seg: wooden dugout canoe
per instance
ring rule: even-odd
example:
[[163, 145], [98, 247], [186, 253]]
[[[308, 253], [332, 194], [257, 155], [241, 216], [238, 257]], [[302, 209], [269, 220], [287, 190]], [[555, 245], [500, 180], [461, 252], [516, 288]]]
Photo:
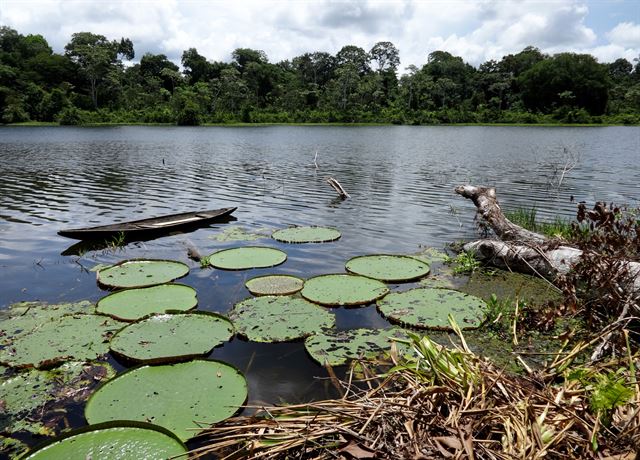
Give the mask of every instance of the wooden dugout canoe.
[[122, 233], [128, 238], [141, 238], [168, 232], [185, 230], [203, 226], [216, 221], [222, 221], [238, 208], [235, 207], [180, 213], [107, 225], [74, 229], [65, 229], [58, 231], [59, 235], [70, 238], [82, 240], [91, 239], [108, 238]]

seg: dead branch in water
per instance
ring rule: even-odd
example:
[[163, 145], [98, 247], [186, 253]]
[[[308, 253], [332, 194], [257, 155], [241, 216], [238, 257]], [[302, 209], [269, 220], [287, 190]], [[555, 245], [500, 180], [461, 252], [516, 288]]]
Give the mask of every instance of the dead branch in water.
[[350, 196], [336, 179], [332, 177], [327, 177], [325, 180], [340, 196], [343, 199], [349, 198]]

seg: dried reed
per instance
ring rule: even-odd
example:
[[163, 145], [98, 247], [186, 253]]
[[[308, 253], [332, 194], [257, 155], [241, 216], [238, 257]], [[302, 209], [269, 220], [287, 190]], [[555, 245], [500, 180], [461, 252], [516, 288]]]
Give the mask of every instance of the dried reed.
[[412, 336], [408, 341], [414, 352], [383, 373], [355, 381], [353, 370], [342, 384], [344, 395], [341, 399], [319, 401], [306, 404], [261, 408], [256, 415], [233, 418], [204, 430], [204, 445], [189, 454], [195, 459], [212, 453], [221, 459], [274, 459], [297, 458], [320, 459], [428, 459], [435, 458], [468, 459], [525, 459], [548, 458], [628, 460], [636, 459], [640, 442], [640, 387], [638, 380], [639, 353], [615, 360], [583, 367], [571, 363], [579, 347], [565, 353], [547, 369], [525, 377], [506, 374], [489, 362], [471, 353], [458, 330], [463, 345], [452, 349], [442, 347], [426, 337]]

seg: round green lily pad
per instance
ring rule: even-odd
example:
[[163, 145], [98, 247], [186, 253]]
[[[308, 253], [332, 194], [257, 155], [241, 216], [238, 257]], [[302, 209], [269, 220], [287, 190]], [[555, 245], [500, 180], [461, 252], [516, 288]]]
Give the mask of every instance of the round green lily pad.
[[288, 295], [293, 294], [301, 290], [304, 284], [304, 280], [295, 276], [287, 275], [267, 275], [253, 278], [247, 281], [245, 285], [252, 294], [257, 296], [268, 295]]
[[155, 313], [162, 313], [168, 310], [176, 310], [187, 311], [195, 308], [197, 304], [196, 291], [191, 287], [180, 284], [164, 284], [156, 286], [123, 290], [108, 295], [99, 300], [96, 307], [98, 313], [105, 314], [117, 319], [125, 321], [133, 321]]
[[235, 368], [228, 364], [216, 361], [197, 359], [189, 362], [167, 365], [146, 365], [134, 368], [121, 374], [103, 385], [90, 398], [85, 409], [85, 417], [90, 424], [123, 419], [149, 422], [163, 427], [173, 432], [182, 440], [186, 440], [196, 435], [200, 426], [197, 422], [211, 424], [224, 420], [234, 414], [247, 398], [247, 384], [243, 375]]
[[323, 331], [308, 337], [305, 341], [305, 348], [314, 360], [323, 365], [337, 366], [345, 364], [352, 359], [376, 357], [390, 351], [392, 338], [406, 339], [406, 334], [398, 328], [390, 329], [358, 329], [338, 331], [333, 330]]
[[332, 313], [299, 297], [285, 296], [263, 296], [245, 300], [236, 304], [229, 315], [239, 334], [252, 341], [261, 342], [283, 342], [305, 337], [322, 329], [333, 327], [336, 319]]
[[283, 229], [273, 232], [272, 238], [278, 241], [286, 243], [318, 243], [335, 241], [341, 237], [341, 233], [336, 229], [327, 227], [307, 226], [300, 226]]
[[451, 315], [461, 328], [476, 328], [483, 322], [483, 312], [486, 308], [484, 301], [474, 296], [447, 289], [418, 288], [399, 293], [392, 293], [377, 302], [378, 308], [382, 315], [392, 320], [419, 328], [451, 330], [447, 316]]
[[29, 453], [23, 460], [43, 460], [58, 459], [81, 460], [90, 459], [99, 460], [150, 460], [165, 459], [186, 454], [187, 450], [183, 443], [173, 434], [169, 431], [160, 427], [147, 423], [124, 421], [99, 424], [72, 431], [37, 448]]
[[227, 319], [217, 314], [208, 312], [194, 312], [192, 313], [178, 313], [154, 315], [137, 322], [128, 325], [112, 337], [110, 347], [112, 352], [125, 358], [140, 362], [153, 363], [183, 360], [198, 356], [207, 356], [213, 348], [230, 339], [234, 332], [233, 324]]
[[343, 274], [331, 274], [327, 275], [322, 275], [311, 278], [306, 281], [301, 293], [303, 297], [310, 301], [324, 305], [332, 306], [341, 305], [361, 305], [370, 303], [386, 295], [389, 291], [385, 284], [377, 280], [362, 276]]
[[188, 266], [180, 262], [167, 260], [128, 260], [98, 271], [97, 276], [98, 283], [104, 286], [112, 288], [134, 288], [150, 286], [166, 283], [182, 277], [188, 274], [189, 270]]
[[286, 253], [277, 249], [266, 247], [246, 247], [232, 248], [219, 251], [212, 254], [208, 257], [209, 264], [216, 268], [228, 270], [240, 270], [256, 268], [263, 268], [276, 266], [281, 264], [285, 261], [287, 257]]
[[345, 265], [347, 271], [353, 273], [387, 282], [402, 282], [414, 280], [421, 278], [427, 275], [430, 269], [429, 265], [413, 257], [396, 255], [367, 255], [352, 258]]
[[99, 315], [83, 314], [65, 316], [44, 323], [27, 334], [17, 337], [10, 345], [0, 349], [0, 363], [15, 367], [51, 367], [61, 362], [73, 360], [92, 360], [108, 352], [108, 341], [111, 335], [124, 326], [124, 323]]

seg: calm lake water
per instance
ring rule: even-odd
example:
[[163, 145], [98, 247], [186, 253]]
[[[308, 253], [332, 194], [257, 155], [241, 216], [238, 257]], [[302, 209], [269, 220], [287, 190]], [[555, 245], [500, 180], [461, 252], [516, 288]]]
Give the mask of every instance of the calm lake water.
[[[452, 193], [455, 186], [466, 183], [496, 186], [504, 209], [537, 206], [539, 217], [574, 216], [575, 202], [601, 200], [638, 205], [640, 198], [640, 127], [547, 128], [540, 127], [271, 127], [111, 127], [107, 128], [27, 127], [1, 127], [0, 137], [0, 309], [17, 301], [38, 300], [54, 303], [88, 299], [95, 302], [107, 293], [98, 287], [90, 267], [131, 258], [164, 258], [188, 262], [192, 272], [180, 281], [197, 289], [200, 309], [226, 313], [234, 303], [249, 296], [243, 281], [263, 273], [289, 273], [304, 277], [344, 271], [344, 261], [358, 254], [417, 252], [422, 245], [441, 248], [446, 243], [475, 236], [473, 205]], [[245, 372], [249, 382], [249, 404], [304, 401], [329, 394], [325, 370], [308, 359], [302, 343], [260, 345], [236, 339], [213, 352], [211, 357], [232, 363]], [[237, 206], [234, 222], [129, 245], [116, 251], [96, 250], [77, 255], [61, 255], [74, 241], [56, 235], [58, 229], [102, 224], [176, 212]], [[285, 250], [290, 257], [285, 264], [271, 269], [236, 272], [203, 269], [187, 258], [186, 244], [195, 245], [204, 255], [226, 247], [257, 243]], [[250, 231], [281, 228], [294, 225], [334, 226], [344, 233], [339, 241], [327, 244], [285, 245], [269, 240], [221, 243], [211, 238], [229, 226], [241, 226]], [[335, 309], [339, 328], [387, 326], [373, 306], [354, 309]], [[342, 202], [324, 179], [330, 175], [340, 181], [352, 198]], [[559, 174], [568, 162], [575, 165], [560, 182]], [[319, 169], [312, 164], [317, 151]]]

